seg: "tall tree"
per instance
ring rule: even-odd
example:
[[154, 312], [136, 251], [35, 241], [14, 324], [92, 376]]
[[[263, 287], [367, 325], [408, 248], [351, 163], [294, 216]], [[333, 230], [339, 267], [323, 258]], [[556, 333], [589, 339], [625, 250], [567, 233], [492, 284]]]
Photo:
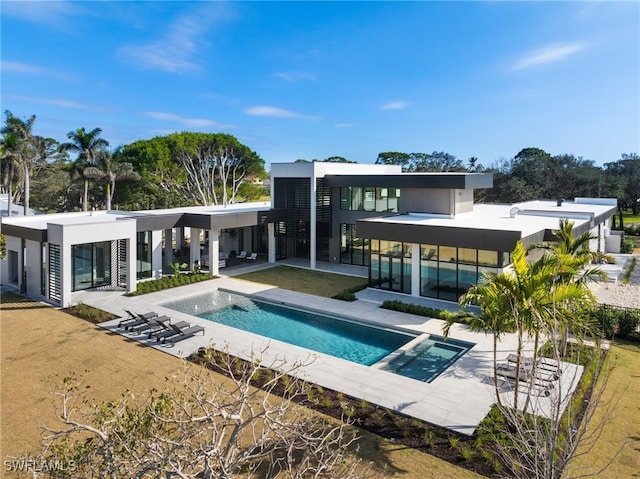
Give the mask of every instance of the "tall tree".
[[640, 213], [640, 156], [634, 153], [629, 154], [622, 154], [619, 161], [604, 164], [605, 176], [612, 178], [624, 178], [624, 190], [619, 198], [620, 208], [631, 208], [636, 216]]
[[1, 166], [2, 184], [6, 189], [8, 197], [8, 216], [12, 216], [13, 212], [14, 192], [14, 186], [20, 179], [20, 170], [19, 159], [16, 153], [17, 149], [17, 136], [11, 132], [3, 135], [0, 146], [0, 153], [2, 161]]
[[1, 131], [3, 135], [8, 135], [11, 137], [5, 148], [9, 146], [11, 147], [10, 155], [22, 171], [23, 189], [24, 199], [23, 197], [24, 215], [28, 215], [30, 198], [30, 182], [31, 170], [34, 164], [36, 158], [33, 143], [33, 135], [32, 130], [36, 120], [35, 114], [26, 119], [22, 119], [14, 115], [8, 109], [5, 113], [6, 119]]
[[185, 184], [187, 190], [194, 200], [203, 205], [216, 204], [226, 205], [235, 201], [236, 194], [246, 175], [255, 174], [264, 169], [264, 162], [258, 155], [231, 135], [226, 134], [182, 133], [169, 135], [173, 155], [186, 170], [187, 176]]
[[84, 191], [82, 205], [83, 212], [88, 210], [88, 177], [83, 176], [84, 170], [95, 163], [96, 157], [99, 151], [104, 149], [109, 146], [108, 141], [99, 137], [103, 130], [96, 128], [87, 132], [84, 127], [68, 133], [67, 138], [72, 141], [63, 144], [63, 148], [68, 151], [77, 152], [78, 156], [71, 169], [71, 173], [72, 177], [82, 177], [84, 181]]
[[105, 205], [107, 211], [111, 210], [112, 199], [115, 193], [116, 181], [127, 180], [140, 180], [139, 174], [135, 172], [131, 163], [122, 161], [121, 149], [117, 149], [113, 153], [106, 150], [102, 150], [98, 152], [95, 162], [95, 166], [90, 166], [85, 169], [83, 173], [84, 177], [100, 180], [105, 180]]

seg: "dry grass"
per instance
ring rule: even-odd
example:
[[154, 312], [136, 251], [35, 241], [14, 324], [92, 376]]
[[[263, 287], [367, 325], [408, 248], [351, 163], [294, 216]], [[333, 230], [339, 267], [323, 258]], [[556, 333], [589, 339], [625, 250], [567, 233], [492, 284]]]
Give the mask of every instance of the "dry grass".
[[[90, 396], [98, 400], [115, 399], [128, 388], [142, 401], [151, 388], [163, 388], [167, 379], [180, 371], [179, 360], [165, 353], [108, 332], [88, 322], [41, 304], [13, 295], [2, 296], [0, 330], [0, 374], [2, 381], [0, 388], [0, 457], [2, 461], [28, 450], [38, 450], [42, 423], [55, 425], [54, 400], [49, 393], [53, 384], [46, 379], [58, 375], [62, 377], [72, 372], [83, 377], [90, 388]], [[388, 477], [408, 479], [431, 478], [452, 478], [469, 479], [482, 477], [431, 456], [362, 431], [360, 446], [362, 459], [388, 471]]]
[[289, 290], [324, 297], [332, 297], [346, 289], [359, 286], [364, 286], [367, 282], [366, 278], [361, 278], [325, 272], [287, 266], [279, 266], [235, 276], [235, 278], [266, 284], [272, 285]]
[[611, 416], [606, 419], [601, 435], [589, 454], [581, 457], [569, 466], [573, 476], [577, 476], [579, 472], [583, 474], [595, 474], [607, 464], [615, 455], [619, 453], [608, 468], [596, 475], [600, 479], [614, 479], [640, 477], [640, 404], [638, 400], [640, 396], [640, 346], [636, 344], [618, 342], [612, 345], [609, 358], [611, 371], [607, 386], [592, 425], [598, 424], [607, 412], [611, 410]]

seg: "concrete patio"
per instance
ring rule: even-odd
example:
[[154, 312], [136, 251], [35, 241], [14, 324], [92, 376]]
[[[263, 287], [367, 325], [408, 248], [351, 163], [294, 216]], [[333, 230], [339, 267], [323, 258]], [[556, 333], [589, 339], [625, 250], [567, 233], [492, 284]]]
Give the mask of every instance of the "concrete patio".
[[[493, 345], [491, 336], [469, 332], [465, 326], [456, 324], [451, 328], [450, 337], [474, 343], [474, 347], [430, 383], [421, 382], [373, 367], [365, 366], [236, 329], [164, 307], [165, 303], [218, 290], [245, 295], [270, 302], [322, 313], [339, 318], [353, 319], [387, 327], [400, 328], [411, 332], [441, 335], [444, 321], [416, 316], [378, 308], [384, 299], [408, 300], [407, 296], [383, 291], [367, 289], [359, 293], [357, 301], [350, 303], [291, 291], [227, 277], [220, 277], [210, 281], [135, 297], [124, 297], [121, 292], [87, 291], [78, 294], [77, 300], [124, 317], [125, 309], [141, 313], [151, 311], [169, 316], [175, 321], [185, 320], [192, 325], [202, 325], [206, 333], [180, 341], [174, 346], [166, 345], [147, 339], [146, 335], [133, 335], [118, 327], [118, 319], [101, 325], [105, 328], [117, 333], [126, 335], [143, 343], [177, 357], [185, 358], [202, 347], [210, 346], [245, 359], [260, 357], [265, 364], [272, 364], [285, 359], [288, 365], [306, 363], [298, 372], [308, 381], [335, 390], [460, 433], [470, 436], [495, 401], [492, 374]], [[564, 379], [559, 386], [562, 395], [566, 396], [574, 386], [581, 371], [570, 365], [563, 365]], [[516, 336], [505, 336], [500, 343], [498, 357], [503, 360], [516, 349]], [[546, 409], [551, 398], [538, 397], [540, 410]], [[508, 383], [503, 390], [505, 398], [511, 394]], [[268, 265], [253, 265], [246, 268], [257, 269]], [[424, 297], [423, 302], [433, 302]], [[456, 303], [448, 303], [452, 309]]]

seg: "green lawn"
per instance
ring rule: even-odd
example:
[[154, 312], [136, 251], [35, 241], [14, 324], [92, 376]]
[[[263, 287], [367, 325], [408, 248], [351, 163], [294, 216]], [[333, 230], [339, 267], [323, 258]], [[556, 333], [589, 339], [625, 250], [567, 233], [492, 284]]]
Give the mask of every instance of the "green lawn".
[[236, 276], [236, 278], [276, 286], [285, 289], [293, 291], [311, 294], [324, 297], [332, 297], [346, 289], [360, 286], [365, 287], [367, 282], [366, 278], [361, 278], [337, 274], [286, 266], [275, 267]]
[[623, 220], [625, 225], [628, 225], [636, 223], [640, 223], [640, 215], [634, 215], [632, 211], [628, 210], [630, 211], [623, 211]]
[[[568, 477], [575, 477], [579, 474], [594, 475], [601, 479], [612, 479], [638, 477], [640, 473], [640, 414], [638, 400], [640, 396], [640, 345], [628, 342], [616, 340], [611, 348], [609, 362], [610, 374], [607, 386], [595, 416], [591, 423], [592, 432], [596, 432], [597, 425], [604, 421], [604, 426], [593, 448], [584, 455], [578, 458], [570, 465]], [[598, 473], [613, 457], [613, 462], [603, 471]]]

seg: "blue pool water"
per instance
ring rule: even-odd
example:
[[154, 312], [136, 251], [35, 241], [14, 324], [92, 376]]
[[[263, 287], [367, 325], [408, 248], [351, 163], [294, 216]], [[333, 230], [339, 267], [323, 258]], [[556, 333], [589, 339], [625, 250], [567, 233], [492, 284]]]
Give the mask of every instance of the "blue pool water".
[[453, 363], [470, 349], [475, 344], [447, 338], [446, 343], [443, 338], [438, 336], [430, 335], [429, 338], [422, 341], [413, 348], [395, 360], [385, 366], [383, 369], [411, 378], [426, 382], [431, 382]]
[[371, 365], [415, 338], [413, 335], [394, 330], [374, 327], [354, 322], [252, 300], [233, 294], [218, 292], [164, 304], [163, 306], [246, 331], [365, 365]]
[[[235, 294], [216, 291], [167, 303], [162, 306], [225, 325], [365, 365], [372, 365], [416, 338], [417, 335], [391, 329], [376, 327], [353, 321], [331, 317], [254, 300]], [[381, 368], [406, 377], [430, 383], [475, 344], [449, 339], [445, 342], [441, 337], [432, 335]]]

